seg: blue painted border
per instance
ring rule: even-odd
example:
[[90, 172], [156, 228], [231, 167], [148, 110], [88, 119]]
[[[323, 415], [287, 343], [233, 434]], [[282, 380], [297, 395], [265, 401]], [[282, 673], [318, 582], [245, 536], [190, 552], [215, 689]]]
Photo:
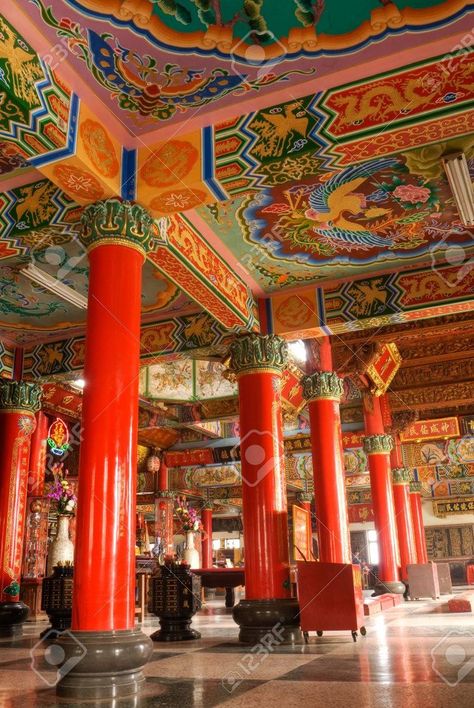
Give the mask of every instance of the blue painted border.
[[29, 158], [28, 163], [35, 167], [43, 166], [72, 155], [76, 153], [78, 118], [79, 114], [80, 100], [77, 94], [73, 93], [71, 98], [67, 138], [66, 146], [35, 157]]
[[267, 334], [274, 334], [273, 318], [272, 309], [272, 302], [271, 298], [266, 298], [265, 303], [265, 308], [267, 320], [266, 327], [267, 325]]
[[204, 182], [211, 192], [220, 201], [224, 201], [230, 197], [221, 187], [215, 176], [214, 168], [215, 164], [214, 153], [214, 130], [212, 126], [207, 126], [202, 129], [201, 137], [202, 145], [202, 177]]
[[122, 146], [121, 182], [121, 197], [126, 200], [133, 201], [136, 197], [136, 192], [137, 156], [137, 149], [128, 149]]

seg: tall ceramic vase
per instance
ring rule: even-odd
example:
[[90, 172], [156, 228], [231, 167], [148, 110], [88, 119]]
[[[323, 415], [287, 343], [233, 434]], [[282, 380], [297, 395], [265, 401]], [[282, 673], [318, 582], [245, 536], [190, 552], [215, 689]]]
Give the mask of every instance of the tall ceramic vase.
[[190, 568], [199, 568], [200, 564], [199, 557], [199, 553], [194, 544], [194, 532], [188, 531], [186, 534], [186, 538], [184, 554], [184, 560], [189, 564]]
[[74, 554], [74, 545], [70, 538], [69, 533], [70, 515], [59, 515], [57, 518], [57, 533], [55, 538], [51, 545], [48, 558], [48, 575], [52, 573], [54, 567], [60, 563], [65, 564], [66, 560], [73, 564]]

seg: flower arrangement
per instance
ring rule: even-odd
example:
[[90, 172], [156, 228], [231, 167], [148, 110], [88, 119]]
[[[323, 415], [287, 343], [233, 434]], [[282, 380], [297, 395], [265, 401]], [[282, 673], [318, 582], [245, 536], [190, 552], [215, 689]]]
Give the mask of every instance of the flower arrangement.
[[196, 532], [202, 529], [201, 519], [194, 508], [189, 506], [184, 497], [180, 498], [178, 496], [177, 505], [175, 509], [176, 514], [181, 524], [181, 528], [185, 533], [190, 532]]
[[54, 478], [54, 482], [52, 483], [47, 497], [57, 502], [57, 507], [58, 515], [74, 515], [77, 501], [76, 495], [71, 491], [67, 477], [68, 471], [63, 469], [63, 463], [56, 463], [52, 468]]

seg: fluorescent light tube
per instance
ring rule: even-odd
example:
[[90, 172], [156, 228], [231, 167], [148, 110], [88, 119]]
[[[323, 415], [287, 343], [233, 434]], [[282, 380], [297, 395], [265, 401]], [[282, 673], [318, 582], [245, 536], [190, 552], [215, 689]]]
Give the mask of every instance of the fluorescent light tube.
[[462, 223], [466, 226], [474, 226], [474, 187], [469, 173], [469, 169], [465, 154], [461, 152], [444, 155], [442, 158], [443, 165], [451, 188]]
[[20, 269], [20, 274], [71, 304], [80, 309], [87, 309], [87, 298], [80, 294], [73, 289], [37, 267], [30, 262], [26, 267]]

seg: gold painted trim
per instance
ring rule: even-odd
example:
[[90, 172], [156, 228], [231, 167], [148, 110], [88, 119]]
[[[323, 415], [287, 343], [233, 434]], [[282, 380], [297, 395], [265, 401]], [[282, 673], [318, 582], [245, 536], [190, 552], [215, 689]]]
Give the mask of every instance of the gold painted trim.
[[147, 256], [146, 250], [136, 244], [130, 242], [125, 239], [117, 238], [99, 238], [98, 240], [86, 246], [86, 249], [88, 253], [97, 248], [103, 245], [109, 245], [122, 246], [138, 251], [143, 257], [144, 262]]
[[35, 418], [35, 414], [32, 412], [30, 408], [15, 408], [4, 407], [0, 408], [0, 414], [4, 413], [7, 414], [15, 413], [16, 414], [27, 415], [33, 418]]
[[282, 372], [280, 369], [268, 367], [256, 368], [258, 367], [253, 367], [253, 368], [235, 373], [237, 380], [245, 375], [257, 374], [262, 373], [270, 373], [277, 376], [281, 379], [282, 377]]
[[313, 397], [305, 400], [308, 404], [310, 404], [309, 403], [321, 400], [325, 400], [332, 401], [340, 403], [341, 399], [339, 396], [330, 396], [320, 395], [322, 396]]

